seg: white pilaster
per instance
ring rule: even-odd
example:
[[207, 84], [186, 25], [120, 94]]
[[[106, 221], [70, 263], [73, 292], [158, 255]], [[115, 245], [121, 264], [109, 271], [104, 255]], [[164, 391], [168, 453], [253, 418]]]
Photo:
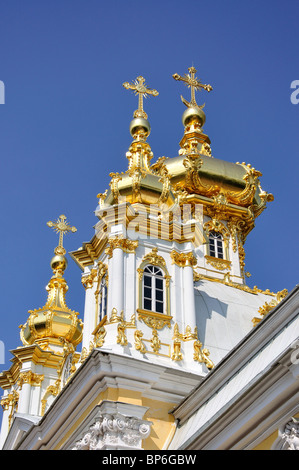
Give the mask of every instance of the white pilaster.
[[90, 341], [93, 339], [92, 333], [94, 330], [96, 325], [95, 312], [95, 285], [93, 284], [91, 285], [87, 285], [85, 293], [84, 319], [84, 324], [82, 344], [82, 348], [86, 347], [87, 351], [89, 350]]
[[109, 289], [111, 285], [112, 295], [112, 308], [116, 308], [118, 316], [124, 309], [124, 254], [121, 248], [116, 247], [113, 251], [113, 257], [112, 255], [113, 263], [113, 278], [109, 282]]

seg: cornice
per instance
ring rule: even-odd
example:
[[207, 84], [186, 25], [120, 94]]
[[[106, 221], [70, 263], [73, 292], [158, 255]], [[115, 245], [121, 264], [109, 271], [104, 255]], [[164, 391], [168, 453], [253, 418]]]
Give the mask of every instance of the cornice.
[[255, 327], [250, 332], [233, 350], [224, 357], [206, 377], [198, 387], [179, 405], [173, 411], [175, 418], [180, 420], [181, 425], [198, 409], [219, 389], [239, 370], [260, 350], [281, 330], [298, 315], [299, 284], [290, 293], [287, 297], [286, 297]]

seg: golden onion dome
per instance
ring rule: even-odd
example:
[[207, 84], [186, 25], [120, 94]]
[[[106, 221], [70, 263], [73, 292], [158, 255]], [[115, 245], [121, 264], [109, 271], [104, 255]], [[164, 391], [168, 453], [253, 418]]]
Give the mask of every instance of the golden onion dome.
[[68, 287], [63, 275], [67, 265], [67, 260], [65, 256], [65, 250], [62, 244], [62, 235], [69, 231], [76, 231], [75, 227], [71, 227], [67, 225], [65, 216], [61, 216], [56, 223], [48, 222], [48, 226], [53, 227], [56, 231], [60, 233], [59, 244], [54, 251], [55, 255], [51, 260], [50, 264], [53, 271], [53, 275], [46, 288], [48, 292], [47, 302], [42, 308], [29, 311], [29, 317], [27, 321], [21, 328], [20, 336], [24, 345], [30, 345], [34, 343], [41, 344], [44, 348], [51, 344], [62, 345], [66, 342], [75, 347], [82, 341], [83, 326], [82, 322], [78, 317], [79, 313], [69, 309], [66, 304], [65, 297]]

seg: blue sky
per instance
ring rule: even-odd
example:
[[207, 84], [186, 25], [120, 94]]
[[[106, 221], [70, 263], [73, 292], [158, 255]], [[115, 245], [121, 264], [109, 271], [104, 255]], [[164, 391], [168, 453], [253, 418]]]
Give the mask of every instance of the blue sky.
[[[210, 138], [214, 157], [230, 161], [250, 163], [264, 174], [261, 179], [263, 189], [274, 194], [275, 199], [256, 221], [256, 226], [246, 240], [246, 268], [252, 275], [247, 284], [274, 291], [293, 288], [298, 281], [298, 257], [296, 245], [298, 230], [298, 182], [299, 106], [291, 103], [291, 81], [298, 79], [299, 1], [254, 0], [248, 1], [226, 0], [153, 1], [117, 0], [43, 0], [1, 1], [0, 6], [0, 79], [5, 83], [5, 105], [0, 105], [1, 219], [1, 255], [0, 340], [5, 343], [5, 363], [0, 370], [10, 367], [10, 350], [21, 345], [18, 326], [27, 320], [29, 309], [42, 307], [46, 300], [45, 287], [51, 277], [50, 260], [59, 237], [45, 224], [63, 213], [78, 230], [65, 238], [65, 248], [70, 252], [92, 238], [98, 192], [105, 192], [110, 180], [109, 172], [127, 170], [126, 152], [131, 142], [129, 125], [138, 100], [121, 85], [143, 74], [148, 85], [159, 90], [159, 97], [146, 100], [144, 104], [153, 130], [148, 140], [154, 153], [154, 161], [161, 156], [173, 157], [177, 155], [183, 131], [181, 120], [184, 107], [180, 99], [181, 93], [189, 100], [189, 90], [172, 78], [173, 73], [185, 74], [192, 63], [197, 69], [197, 76], [214, 87], [212, 92], [197, 94], [197, 102], [206, 104], [206, 132]], [[84, 290], [80, 283], [81, 271], [70, 258], [65, 277], [69, 286], [67, 301], [69, 307], [83, 314]]]

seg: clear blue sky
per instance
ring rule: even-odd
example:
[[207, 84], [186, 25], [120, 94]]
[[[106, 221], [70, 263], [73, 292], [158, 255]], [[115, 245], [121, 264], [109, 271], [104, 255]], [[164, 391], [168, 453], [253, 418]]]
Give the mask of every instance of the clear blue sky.
[[[256, 227], [248, 237], [246, 244], [246, 268], [252, 275], [247, 284], [276, 292], [284, 288], [291, 290], [298, 281], [298, 250], [295, 242], [298, 231], [298, 181], [299, 105], [290, 103], [291, 82], [299, 78], [298, 56], [299, 34], [299, 1], [253, 0], [178, 1], [92, 0], [1, 0], [0, 5], [0, 79], [5, 83], [5, 105], [0, 105], [1, 211], [1, 255], [0, 340], [5, 342], [6, 362], [0, 370], [10, 367], [10, 350], [21, 345], [18, 326], [27, 320], [29, 309], [42, 307], [46, 300], [45, 287], [51, 277], [50, 260], [58, 240], [57, 235], [45, 224], [49, 220], [56, 220], [60, 214], [66, 214], [70, 223], [78, 228], [76, 234], [65, 236], [65, 248], [70, 252], [92, 238], [97, 200], [96, 195], [108, 187], [110, 172], [127, 170], [126, 152], [131, 142], [129, 124], [138, 100], [121, 85], [143, 74], [149, 86], [159, 91], [159, 97], [146, 100], [145, 105], [152, 128], [149, 140], [154, 154], [154, 160], [163, 155], [170, 157], [177, 155], [183, 131], [181, 117], [184, 110], [179, 94], [188, 98], [188, 90], [172, 78], [172, 73], [184, 74], [192, 64], [198, 69], [197, 76], [213, 86], [213, 92], [197, 95], [199, 103], [205, 102], [206, 121], [205, 130], [211, 139], [214, 158], [250, 163], [264, 174], [261, 180], [263, 189], [274, 194], [275, 199], [257, 220]], [[81, 272], [70, 257], [65, 275], [69, 286], [67, 301], [69, 307], [83, 314], [84, 290], [80, 283]]]

